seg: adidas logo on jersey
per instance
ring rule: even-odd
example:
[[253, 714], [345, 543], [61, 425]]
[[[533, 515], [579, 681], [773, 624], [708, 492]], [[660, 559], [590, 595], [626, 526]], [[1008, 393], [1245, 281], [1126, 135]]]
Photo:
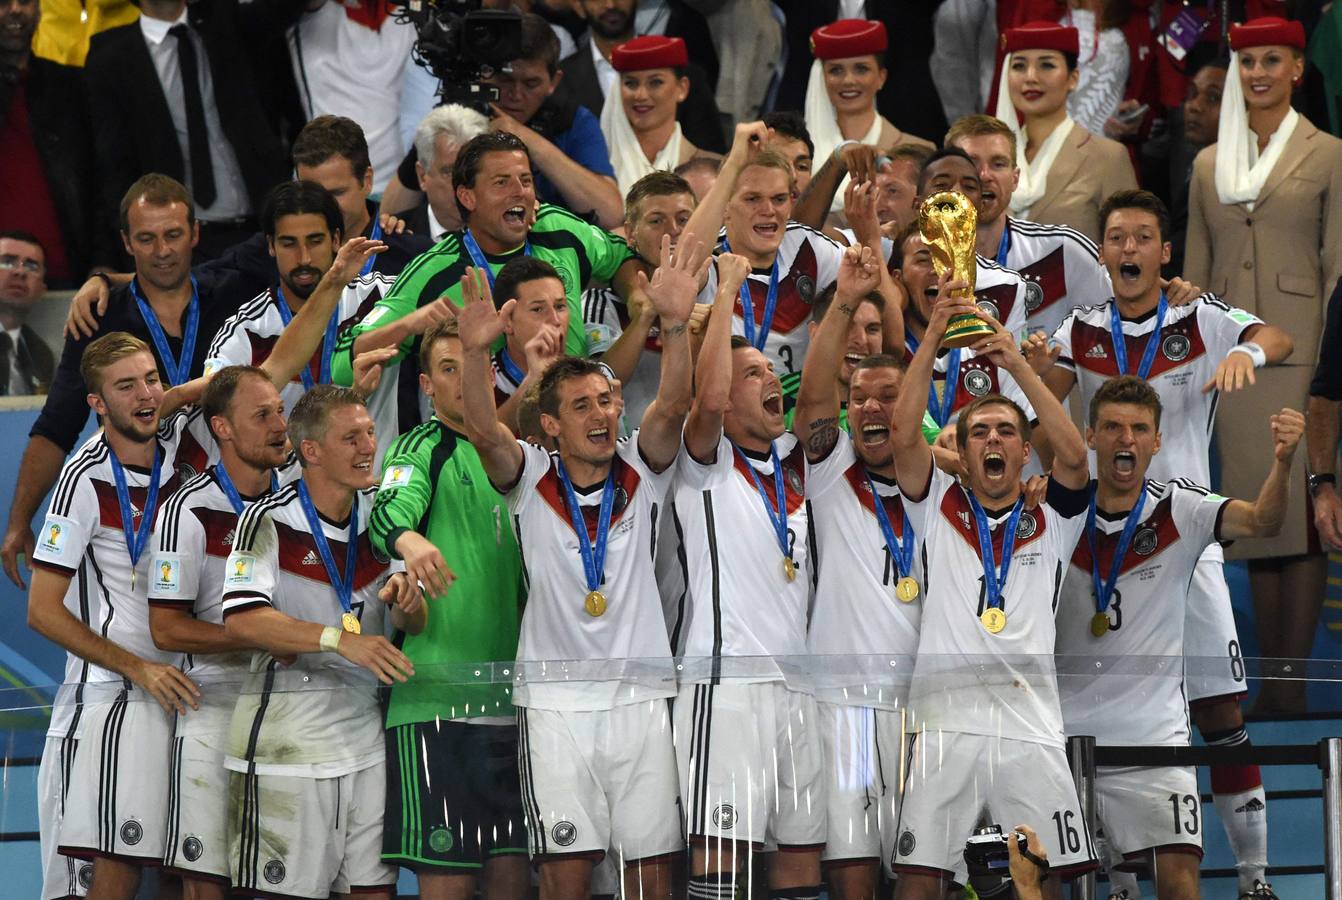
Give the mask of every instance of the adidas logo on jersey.
[[1102, 345], [1096, 344], [1086, 351], [1085, 357], [1094, 359], [1107, 358], [1108, 354], [1104, 347]]
[[301, 561], [301, 565], [307, 566], [310, 565], [321, 565], [321, 561], [317, 555], [312, 550], [308, 550], [305, 556]]
[[1241, 813], [1250, 814], [1262, 812], [1265, 808], [1264, 802], [1257, 797], [1253, 797], [1243, 805], [1235, 809], [1235, 813]]
[[232, 547], [235, 536], [235, 530], [230, 530], [224, 537], [222, 541], [223, 546]]

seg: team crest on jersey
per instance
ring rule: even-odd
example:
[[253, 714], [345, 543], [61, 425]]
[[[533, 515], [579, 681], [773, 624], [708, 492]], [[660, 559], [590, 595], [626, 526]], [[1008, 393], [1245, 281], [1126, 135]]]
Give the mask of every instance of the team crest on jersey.
[[629, 500], [629, 496], [628, 492], [623, 485], [617, 484], [614, 491], [612, 501], [612, 508], [613, 514], [617, 515], [623, 512], [627, 507]]
[[413, 465], [403, 464], [388, 466], [381, 485], [381, 489], [389, 489], [404, 486], [409, 483], [414, 471]]
[[1135, 553], [1142, 556], [1147, 556], [1154, 552], [1157, 547], [1158, 541], [1157, 533], [1155, 529], [1148, 527], [1143, 527], [1137, 533], [1134, 538], [1132, 546]]
[[995, 319], [1000, 319], [1000, 313], [997, 304], [989, 300], [978, 300], [977, 305], [978, 309], [985, 314]]
[[200, 474], [192, 465], [186, 462], [180, 462], [176, 467], [176, 471], [179, 481], [183, 483], [195, 477]]
[[913, 833], [906, 829], [899, 837], [898, 846], [898, 852], [900, 856], [908, 856], [912, 854], [916, 847], [916, 839]]
[[262, 874], [266, 881], [272, 884], [279, 884], [284, 881], [286, 874], [286, 869], [284, 863], [278, 859], [272, 858], [265, 864]]
[[431, 832], [429, 838], [429, 844], [431, 849], [437, 853], [446, 853], [452, 848], [454, 841], [452, 832], [446, 828], [440, 826]]
[[79, 866], [78, 876], [78, 880], [81, 887], [86, 890], [91, 886], [93, 873], [93, 867], [91, 863], [85, 863]]
[[557, 845], [566, 847], [572, 845], [576, 839], [576, 826], [570, 821], [565, 820], [559, 822], [554, 825], [551, 831], [552, 838]]
[[151, 569], [155, 574], [155, 582], [153, 588], [155, 592], [168, 593], [180, 591], [180, 561], [176, 558], [164, 556], [155, 558]]
[[1183, 360], [1189, 355], [1191, 348], [1191, 343], [1186, 335], [1176, 333], [1168, 335], [1163, 339], [1161, 347], [1163, 355], [1169, 360], [1177, 362]]
[[1037, 530], [1037, 523], [1033, 515], [1028, 512], [1022, 512], [1016, 528], [1016, 541], [1027, 540], [1033, 536]]
[[253, 584], [256, 558], [250, 555], [239, 554], [230, 557], [225, 578], [225, 586], [249, 586]]
[[807, 303], [811, 303], [815, 295], [815, 281], [810, 275], [804, 274], [800, 274], [796, 279], [796, 290], [799, 297]]
[[711, 812], [711, 819], [714, 826], [726, 830], [733, 829], [736, 822], [737, 815], [733, 806], [729, 804], [720, 804]]
[[193, 835], [187, 837], [183, 843], [183, 854], [186, 859], [193, 862], [198, 860], [203, 853], [203, 842], [197, 837]]
[[1039, 309], [1044, 303], [1045, 295], [1042, 285], [1037, 281], [1026, 278], [1024, 282], [1025, 297], [1027, 313], [1032, 313]]
[[979, 369], [970, 369], [964, 374], [963, 383], [965, 390], [975, 397], [982, 397], [991, 391], [992, 385], [991, 377], [985, 372]]
[[132, 846], [138, 844], [143, 836], [143, 830], [141, 824], [133, 820], [128, 820], [121, 825], [120, 832], [120, 836], [123, 843]]
[[796, 494], [804, 494], [804, 485], [800, 473], [794, 468], [784, 466], [783, 468], [788, 485]]
[[46, 555], [50, 557], [60, 558], [64, 556], [70, 525], [54, 517], [49, 517], [44, 524], [40, 537], [39, 549]]

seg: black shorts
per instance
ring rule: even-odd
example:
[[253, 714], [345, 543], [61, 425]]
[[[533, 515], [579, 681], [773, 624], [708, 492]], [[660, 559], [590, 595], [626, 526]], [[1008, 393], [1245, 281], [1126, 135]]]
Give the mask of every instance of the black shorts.
[[523, 819], [517, 759], [517, 727], [442, 721], [402, 725], [386, 730], [387, 785], [382, 854], [383, 862], [410, 868], [477, 869], [494, 856], [527, 854], [528, 841]]

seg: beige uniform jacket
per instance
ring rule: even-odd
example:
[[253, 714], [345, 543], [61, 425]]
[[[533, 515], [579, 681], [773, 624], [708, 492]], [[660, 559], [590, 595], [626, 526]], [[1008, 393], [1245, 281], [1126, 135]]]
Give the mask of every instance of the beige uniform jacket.
[[1024, 218], [1034, 222], [1069, 226], [1079, 231], [1098, 244], [1100, 240], [1099, 210], [1104, 201], [1115, 191], [1138, 187], [1136, 177], [1127, 151], [1122, 144], [1089, 132], [1079, 125], [1075, 125], [1048, 172], [1045, 193], [1030, 209]]

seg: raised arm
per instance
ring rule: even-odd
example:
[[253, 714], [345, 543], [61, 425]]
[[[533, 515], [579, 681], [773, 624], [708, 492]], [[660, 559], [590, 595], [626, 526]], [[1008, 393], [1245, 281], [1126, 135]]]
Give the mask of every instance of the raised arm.
[[1289, 501], [1288, 492], [1292, 460], [1305, 429], [1305, 418], [1300, 412], [1284, 407], [1280, 412], [1269, 418], [1274, 445], [1274, 461], [1255, 501], [1230, 500], [1223, 510], [1217, 534], [1217, 539], [1224, 540], [1274, 536], [1279, 532], [1284, 521]]
[[687, 451], [695, 460], [706, 461], [711, 460], [718, 446], [723, 430], [723, 419], [729, 406], [732, 377], [731, 336], [733, 310], [740, 287], [749, 275], [750, 267], [748, 260], [734, 254], [722, 254], [717, 257], [718, 286], [695, 367], [695, 397], [685, 426], [684, 439]]
[[700, 201], [687, 223], [681, 240], [692, 237], [701, 242], [709, 253], [717, 244], [719, 230], [722, 226], [727, 206], [738, 175], [750, 160], [762, 150], [769, 131], [761, 121], [737, 124], [729, 155], [724, 159], [715, 184]]
[[463, 350], [462, 394], [465, 424], [469, 438], [477, 451], [488, 476], [495, 486], [504, 487], [514, 485], [520, 475], [524, 456], [511, 430], [499, 420], [494, 394], [490, 347], [503, 335], [503, 321], [516, 301], [510, 299], [501, 311], [495, 309], [487, 278], [484, 273], [470, 266], [461, 280], [463, 307], [458, 314], [458, 327]]
[[650, 282], [641, 272], [641, 291], [652, 305], [661, 323], [662, 352], [658, 393], [644, 414], [639, 433], [639, 448], [644, 458], [654, 470], [660, 472], [671, 466], [680, 448], [683, 426], [691, 403], [692, 377], [688, 330], [688, 320], [695, 303], [699, 284], [712, 261], [704, 257], [697, 267], [694, 262], [702, 258], [702, 245], [693, 239], [681, 240], [673, 254], [669, 235], [663, 235], [659, 266]]
[[882, 264], [868, 247], [850, 247], [845, 251], [839, 270], [835, 296], [809, 346], [798, 392], [794, 417], [794, 431], [808, 458], [813, 461], [824, 458], [833, 448], [838, 438], [839, 415], [842, 398], [837, 374], [841, 365], [852, 319], [865, 296], [879, 285]]
[[[845, 177], [852, 173], [851, 184], [868, 183], [873, 181], [881, 159], [879, 149], [870, 145], [853, 143], [842, 145], [824, 161], [819, 170], [814, 173], [807, 188], [794, 207], [793, 220], [819, 230], [823, 229], [839, 187]], [[845, 216], [852, 226], [852, 220], [845, 208]], [[882, 165], [888, 169], [890, 163], [886, 159]]]
[[879, 269], [879, 281], [874, 289], [883, 297], [882, 324], [882, 351], [901, 356], [905, 351], [905, 337], [903, 311], [908, 297], [901, 285], [896, 282], [885, 263], [880, 225], [876, 207], [877, 189], [874, 179], [860, 181], [855, 177], [845, 192], [845, 215], [859, 244], [870, 249]]

